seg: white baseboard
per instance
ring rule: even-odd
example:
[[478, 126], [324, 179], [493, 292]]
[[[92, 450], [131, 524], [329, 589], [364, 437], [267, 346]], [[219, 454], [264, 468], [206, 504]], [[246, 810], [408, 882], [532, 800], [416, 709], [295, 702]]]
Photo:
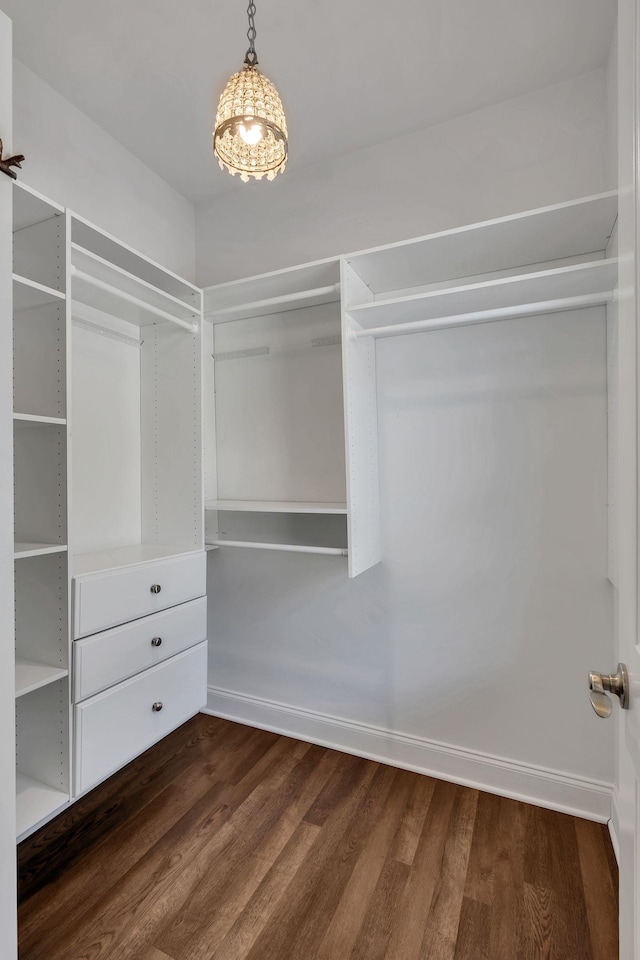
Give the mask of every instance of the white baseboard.
[[274, 732], [380, 762], [569, 814], [604, 823], [611, 819], [612, 785], [594, 781], [422, 738], [324, 714], [309, 710], [210, 686], [205, 713]]
[[612, 793], [611, 810], [611, 817], [608, 822], [608, 826], [613, 848], [618, 866], [620, 866], [619, 830], [619, 816], [617, 792], [614, 788]]

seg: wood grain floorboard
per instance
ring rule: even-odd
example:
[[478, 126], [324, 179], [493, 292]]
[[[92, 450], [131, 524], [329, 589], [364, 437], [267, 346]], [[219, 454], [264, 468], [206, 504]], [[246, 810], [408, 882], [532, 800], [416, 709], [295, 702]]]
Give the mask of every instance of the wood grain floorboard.
[[20, 960], [614, 960], [617, 956], [617, 871], [606, 827], [207, 716], [198, 716], [100, 786], [20, 846]]

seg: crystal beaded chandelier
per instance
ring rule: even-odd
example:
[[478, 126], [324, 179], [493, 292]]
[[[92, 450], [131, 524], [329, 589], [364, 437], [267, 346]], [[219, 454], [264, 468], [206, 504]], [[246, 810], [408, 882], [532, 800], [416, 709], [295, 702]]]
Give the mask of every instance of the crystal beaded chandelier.
[[254, 1], [250, 0], [247, 10], [249, 25], [247, 33], [249, 44], [244, 63], [244, 68], [230, 78], [219, 100], [213, 137], [213, 148], [221, 169], [226, 169], [233, 175], [240, 173], [241, 180], [246, 182], [251, 178], [273, 180], [279, 172], [284, 172], [288, 155], [288, 136], [286, 120], [279, 95], [275, 87], [257, 68], [258, 61], [255, 46], [256, 31], [254, 20], [256, 9]]

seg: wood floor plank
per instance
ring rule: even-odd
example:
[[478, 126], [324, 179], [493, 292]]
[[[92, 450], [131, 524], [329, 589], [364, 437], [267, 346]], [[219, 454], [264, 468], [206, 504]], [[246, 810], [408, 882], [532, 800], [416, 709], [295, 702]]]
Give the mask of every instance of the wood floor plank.
[[271, 916], [281, 903], [283, 899], [289, 895], [289, 887], [295, 880], [297, 872], [304, 862], [320, 831], [321, 827], [302, 821], [286, 846], [226, 935], [215, 946], [209, 960], [240, 960], [246, 956]]
[[465, 884], [465, 896], [489, 905], [493, 902], [494, 871], [497, 845], [496, 840], [499, 831], [500, 797], [486, 793], [480, 793], [476, 813], [476, 819], [470, 853]]
[[[200, 883], [177, 918], [169, 918], [169, 923], [155, 933], [154, 940], [178, 960], [201, 960], [211, 955], [211, 946], [224, 938], [288, 843], [335, 765], [334, 757], [321, 747], [311, 747], [281, 784], [275, 785], [268, 798], [268, 802], [226, 852], [225, 860]], [[215, 914], [209, 910], [211, 902], [216, 904]]]
[[[387, 858], [402, 862], [395, 854], [399, 851], [407, 855], [412, 846], [413, 831], [424, 806], [423, 799], [433, 793], [434, 782], [424, 779], [424, 790], [416, 790], [415, 776], [404, 771], [398, 771], [382, 812], [359, 856], [317, 951], [316, 960], [334, 960], [338, 955], [350, 956], [362, 927], [366, 922], [365, 917]], [[400, 834], [400, 845], [396, 842]]]
[[460, 787], [439, 780], [435, 786], [429, 810], [404, 892], [398, 907], [388, 942], [387, 955], [388, 960], [419, 960], [425, 931], [426, 919], [430, 910], [434, 892], [438, 883], [454, 806]]
[[617, 955], [617, 871], [606, 827], [272, 734], [206, 716], [194, 719], [99, 788], [22, 847], [21, 859], [26, 895], [20, 911], [20, 960], [613, 960]]
[[301, 956], [307, 956], [316, 952], [347, 882], [356, 864], [364, 838], [368, 836], [379, 816], [393, 783], [395, 770], [362, 760], [358, 767], [358, 776], [353, 780], [350, 792], [327, 818], [313, 848], [298, 873], [297, 882], [291, 896], [273, 915], [247, 956], [252, 960], [281, 960], [294, 943]]
[[490, 920], [491, 908], [486, 902], [464, 896], [462, 903], [459, 922], [454, 960], [492, 960], [489, 953]]
[[498, 801], [499, 805], [498, 828], [495, 838], [496, 846], [496, 857], [494, 865], [493, 897], [489, 943], [489, 954], [491, 958], [521, 958], [523, 954], [523, 945], [530, 937], [530, 932], [525, 927], [524, 878], [524, 861], [526, 805], [516, 801], [500, 797]]
[[400, 824], [393, 842], [393, 848], [390, 854], [394, 859], [411, 866], [413, 862], [435, 787], [436, 781], [428, 777], [413, 778], [410, 795]]
[[457, 936], [478, 799], [478, 791], [459, 788], [444, 849], [441, 868], [432, 899], [420, 953], [421, 960], [453, 960]]
[[523, 943], [523, 960], [551, 960], [554, 940], [553, 935], [554, 895], [551, 890], [547, 888], [534, 886], [525, 882], [524, 889], [525, 922], [529, 933]]
[[606, 960], [617, 955], [618, 943], [617, 932], [608, 919], [618, 911], [617, 883], [611, 873], [611, 864], [606, 852], [610, 842], [605, 825], [577, 819], [575, 825], [583, 887], [594, 960]]

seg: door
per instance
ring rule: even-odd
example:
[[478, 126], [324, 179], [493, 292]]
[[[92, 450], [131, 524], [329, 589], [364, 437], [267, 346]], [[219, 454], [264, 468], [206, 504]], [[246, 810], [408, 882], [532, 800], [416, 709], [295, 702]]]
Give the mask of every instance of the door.
[[619, 262], [619, 294], [618, 311], [616, 449], [612, 463], [617, 516], [612, 531], [616, 570], [615, 579], [616, 638], [619, 660], [627, 664], [630, 688], [629, 709], [615, 711], [613, 719], [618, 725], [618, 749], [613, 817], [619, 844], [620, 864], [620, 960], [640, 960], [640, 862], [638, 846], [640, 835], [640, 639], [638, 632], [638, 506], [639, 498], [637, 458], [638, 447], [638, 309], [640, 305], [640, 186], [638, 166], [640, 125], [638, 110], [640, 106], [640, 43], [638, 37], [640, 18], [640, 0], [619, 0], [618, 137], [619, 207], [618, 232]]
[[[2, 774], [0, 778], [0, 955], [10, 960], [16, 956], [15, 826], [15, 716], [14, 707], [15, 685], [13, 608], [13, 468], [12, 323], [12, 186], [9, 178], [0, 172], [0, 770]], [[12, 153], [12, 65], [11, 21], [0, 10], [0, 133], [7, 156]]]

